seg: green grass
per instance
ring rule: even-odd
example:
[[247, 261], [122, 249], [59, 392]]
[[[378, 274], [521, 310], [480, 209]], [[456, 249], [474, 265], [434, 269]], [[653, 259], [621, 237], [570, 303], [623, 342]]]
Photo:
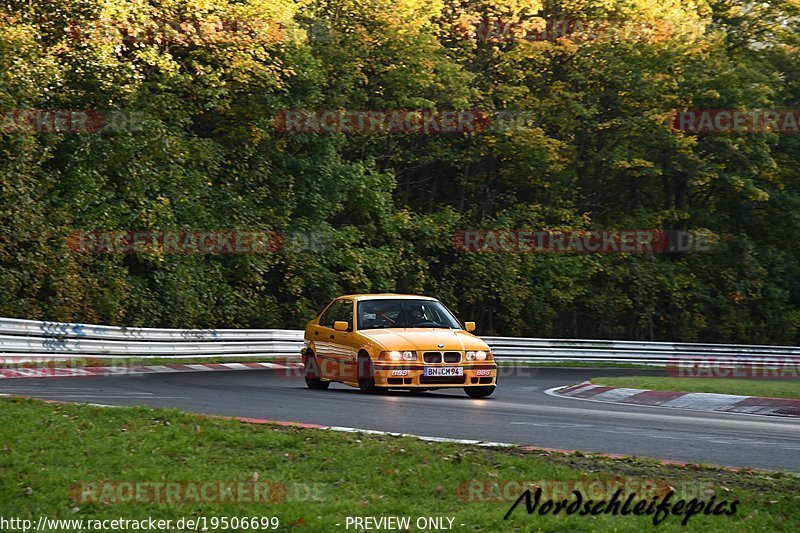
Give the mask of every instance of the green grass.
[[592, 378], [591, 382], [598, 385], [653, 390], [688, 392], [698, 392], [780, 398], [800, 399], [800, 381], [794, 380], [771, 380], [763, 379], [759, 380], [718, 378], [687, 378], [631, 376], [629, 377], [608, 377]]
[[[467, 481], [552, 481], [625, 479], [637, 482], [652, 480], [678, 487], [704, 487], [698, 497], [741, 501], [735, 516], [693, 516], [688, 524], [695, 531], [795, 531], [800, 517], [800, 478], [793, 475], [750, 471], [734, 472], [720, 468], [665, 466], [654, 462], [512, 449], [490, 449], [446, 443], [425, 442], [410, 438], [343, 433], [251, 424], [169, 410], [145, 408], [105, 408], [83, 405], [46, 403], [22, 398], [0, 398], [0, 517], [97, 519], [154, 517], [168, 519], [201, 516], [278, 516], [283, 530], [291, 528], [301, 531], [343, 531], [346, 516], [425, 515], [455, 517], [455, 531], [638, 531], [652, 529], [652, 517], [527, 515], [522, 505], [507, 521], [502, 520], [512, 501], [465, 501], [458, 491]], [[259, 481], [317, 484], [312, 501], [285, 500], [272, 503], [219, 504], [173, 503], [108, 504], [76, 501], [69, 488], [79, 481], [177, 481], [208, 480], [247, 481], [257, 473]], [[658, 527], [658, 531], [685, 531], [678, 517], [670, 517]]]

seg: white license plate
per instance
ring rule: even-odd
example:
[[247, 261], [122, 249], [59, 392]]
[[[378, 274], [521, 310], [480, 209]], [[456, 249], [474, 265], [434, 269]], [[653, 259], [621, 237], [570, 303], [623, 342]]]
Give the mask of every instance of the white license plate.
[[463, 376], [463, 367], [426, 367], [424, 374], [425, 376], [434, 377], [442, 377], [459, 376]]

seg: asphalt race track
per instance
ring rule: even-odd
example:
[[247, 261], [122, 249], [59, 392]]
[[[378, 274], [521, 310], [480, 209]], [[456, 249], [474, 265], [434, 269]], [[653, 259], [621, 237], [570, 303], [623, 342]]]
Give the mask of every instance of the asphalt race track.
[[416, 394], [401, 391], [369, 396], [351, 387], [335, 384], [327, 391], [309, 391], [300, 377], [280, 370], [176, 373], [113, 377], [14, 379], [0, 381], [0, 393], [109, 405], [141, 405], [173, 407], [200, 413], [248, 417], [417, 434], [428, 436], [459, 438], [632, 455], [680, 461], [800, 472], [800, 420], [794, 419], [611, 404], [553, 397], [544, 393], [550, 388], [577, 383], [592, 376], [642, 374], [641, 370], [609, 370], [562, 368], [505, 368], [501, 375], [499, 389], [489, 399], [471, 400], [460, 389]]

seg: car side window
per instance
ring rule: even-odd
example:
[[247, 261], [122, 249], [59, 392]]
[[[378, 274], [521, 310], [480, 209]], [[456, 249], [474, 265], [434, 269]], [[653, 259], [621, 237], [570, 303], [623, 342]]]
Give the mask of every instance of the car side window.
[[353, 326], [353, 302], [349, 300], [343, 300], [339, 302], [342, 304], [340, 317], [336, 320], [345, 321], [348, 323], [350, 328], [354, 327]]
[[347, 321], [351, 328], [353, 325], [353, 302], [349, 300], [336, 300], [320, 318], [319, 325], [325, 327], [333, 329], [335, 321]]
[[334, 320], [333, 316], [338, 305], [340, 301], [336, 301], [328, 307], [319, 320], [319, 325], [324, 327], [333, 328], [333, 324]]

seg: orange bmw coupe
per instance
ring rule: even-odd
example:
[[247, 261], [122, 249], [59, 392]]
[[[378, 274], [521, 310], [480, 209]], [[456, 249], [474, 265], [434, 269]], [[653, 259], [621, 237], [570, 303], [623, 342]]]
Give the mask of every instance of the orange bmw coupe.
[[345, 295], [336, 299], [306, 326], [302, 353], [307, 387], [314, 389], [325, 389], [334, 381], [357, 387], [366, 392], [384, 389], [431, 390], [446, 388], [462, 388], [472, 398], [488, 397], [496, 388], [497, 367], [488, 344], [469, 332], [475, 329], [474, 322], [460, 323], [444, 304], [432, 297], [394, 294]]

